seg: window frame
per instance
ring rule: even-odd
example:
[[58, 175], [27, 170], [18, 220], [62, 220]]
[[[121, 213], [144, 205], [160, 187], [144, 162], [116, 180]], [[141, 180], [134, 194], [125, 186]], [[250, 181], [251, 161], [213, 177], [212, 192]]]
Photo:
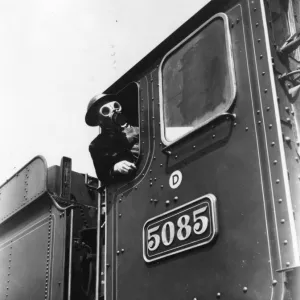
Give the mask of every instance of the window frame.
[[[169, 146], [177, 142], [193, 132], [204, 126], [228, 111], [233, 103], [236, 96], [236, 80], [234, 66], [232, 47], [231, 36], [230, 31], [229, 20], [228, 16], [224, 13], [218, 13], [213, 16], [201, 25], [178, 44], [169, 51], [163, 58], [160, 64], [158, 73], [159, 79], [159, 93], [160, 115], [160, 124], [161, 138], [164, 145]], [[192, 130], [185, 134], [172, 141], [167, 141], [165, 134], [165, 127], [164, 108], [163, 85], [163, 68], [164, 64], [169, 57], [171, 57], [174, 52], [183, 45], [190, 40], [199, 32], [210, 23], [219, 18], [223, 19], [225, 32], [226, 49], [229, 68], [230, 79], [230, 83], [233, 89], [232, 98], [228, 102], [224, 110], [202, 123], [201, 123]]]

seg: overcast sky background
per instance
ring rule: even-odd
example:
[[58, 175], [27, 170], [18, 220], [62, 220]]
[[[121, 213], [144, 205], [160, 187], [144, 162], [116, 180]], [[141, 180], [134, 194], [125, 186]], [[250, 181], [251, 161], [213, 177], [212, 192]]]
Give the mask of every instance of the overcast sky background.
[[74, 171], [95, 175], [88, 149], [88, 145], [98, 133], [97, 129], [85, 125], [84, 118], [88, 102], [91, 97], [105, 89], [207, 3], [210, 0], [193, 0], [187, 1], [171, 0], [52, 0], [0, 0], [0, 139], [0, 185], [37, 154], [46, 157], [49, 166], [59, 164], [62, 156], [72, 157]]

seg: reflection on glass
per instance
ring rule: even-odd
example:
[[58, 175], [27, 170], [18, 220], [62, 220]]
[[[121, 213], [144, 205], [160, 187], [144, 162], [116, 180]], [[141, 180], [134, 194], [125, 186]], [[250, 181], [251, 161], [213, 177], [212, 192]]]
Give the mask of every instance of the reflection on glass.
[[226, 40], [226, 30], [223, 18], [218, 17], [202, 29], [180, 47], [175, 49], [164, 62], [162, 66], [162, 81], [163, 103], [164, 130], [165, 139], [169, 142], [174, 141], [206, 123], [228, 109], [233, 100], [235, 91], [232, 62], [230, 56], [229, 44]]

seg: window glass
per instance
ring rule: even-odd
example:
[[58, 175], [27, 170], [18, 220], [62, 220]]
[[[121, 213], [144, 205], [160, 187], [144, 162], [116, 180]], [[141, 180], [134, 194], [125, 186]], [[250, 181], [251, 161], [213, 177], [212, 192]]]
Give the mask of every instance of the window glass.
[[235, 96], [235, 83], [229, 33], [228, 20], [226, 14], [219, 14], [176, 47], [166, 56], [162, 63], [160, 72], [162, 87], [162, 114], [163, 120], [162, 135], [165, 142], [169, 144], [197, 128], [202, 126], [227, 110], [230, 106]]

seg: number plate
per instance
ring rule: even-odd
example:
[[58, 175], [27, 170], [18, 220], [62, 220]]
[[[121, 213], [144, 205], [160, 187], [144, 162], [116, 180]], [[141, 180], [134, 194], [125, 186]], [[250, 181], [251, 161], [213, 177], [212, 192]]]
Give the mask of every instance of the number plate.
[[210, 243], [215, 237], [218, 231], [216, 208], [216, 198], [213, 194], [208, 194], [181, 206], [148, 220], [144, 225], [143, 230], [143, 254], [145, 262], [150, 262], [197, 247]]

